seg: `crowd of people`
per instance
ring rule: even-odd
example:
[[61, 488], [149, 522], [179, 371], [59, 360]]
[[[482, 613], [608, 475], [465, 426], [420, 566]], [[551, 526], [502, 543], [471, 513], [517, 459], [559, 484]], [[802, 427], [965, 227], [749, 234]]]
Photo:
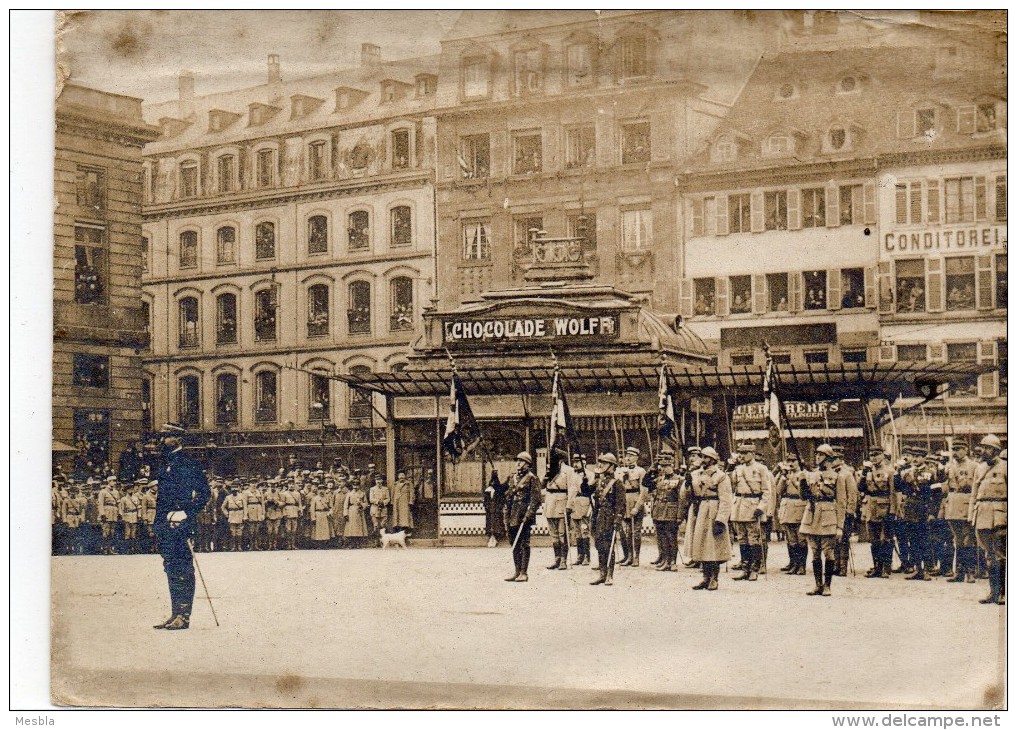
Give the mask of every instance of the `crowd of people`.
[[827, 444], [817, 447], [814, 465], [807, 465], [793, 452], [772, 470], [757, 460], [753, 444], [740, 444], [737, 455], [725, 461], [713, 447], [688, 449], [684, 457], [664, 448], [649, 471], [639, 465], [640, 449], [626, 448], [621, 463], [613, 453], [600, 454], [594, 465], [578, 454], [542, 484], [535, 478], [531, 454], [522, 451], [516, 459], [516, 473], [503, 482], [495, 474], [487, 488], [488, 528], [494, 542], [503, 534], [512, 542], [515, 571], [506, 581], [528, 581], [530, 532], [539, 508], [547, 519], [556, 560], [548, 569], [566, 569], [571, 546], [576, 548], [575, 566], [591, 564], [591, 536], [598, 552], [594, 585], [612, 585], [615, 565], [640, 566], [642, 523], [648, 511], [654, 524], [658, 553], [653, 565], [658, 571], [676, 571], [679, 564], [702, 570], [702, 579], [692, 590], [717, 590], [721, 566], [731, 560], [735, 544], [740, 554], [735, 580], [756, 581], [766, 572], [768, 551], [774, 534], [786, 544], [788, 563], [780, 570], [790, 575], [807, 575], [809, 559], [815, 584], [808, 595], [830, 596], [833, 577], [857, 575], [849, 546], [853, 534], [869, 542], [872, 562], [864, 577], [888, 580], [894, 573], [919, 582], [941, 577], [958, 584], [988, 579], [989, 594], [981, 603], [1005, 603], [1007, 453], [997, 436], [988, 435], [973, 449], [961, 439], [954, 441], [951, 452], [931, 452], [907, 447], [898, 461], [881, 448], [873, 448], [859, 467], [849, 465], [841, 448]]
[[[285, 467], [272, 477], [230, 478], [210, 477], [211, 497], [197, 516], [195, 547], [199, 552], [361, 547], [377, 544], [380, 531], [412, 531], [414, 506], [421, 494], [433, 494], [434, 474], [430, 469], [417, 484], [401, 471], [390, 485], [371, 463], [361, 470], [336, 463], [326, 471], [320, 463], [313, 468]], [[141, 464], [135, 479], [114, 475], [88, 477], [56, 475], [52, 484], [51, 515], [54, 554], [121, 554], [157, 552], [154, 523], [158, 490], [157, 471]]]

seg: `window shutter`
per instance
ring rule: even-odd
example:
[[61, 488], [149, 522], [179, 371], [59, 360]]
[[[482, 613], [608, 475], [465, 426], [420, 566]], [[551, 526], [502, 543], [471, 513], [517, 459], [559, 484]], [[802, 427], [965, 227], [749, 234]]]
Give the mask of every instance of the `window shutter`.
[[871, 266], [866, 266], [863, 271], [864, 281], [864, 286], [865, 308], [872, 308], [876, 306], [876, 283], [875, 268]]
[[716, 196], [716, 213], [715, 217], [716, 223], [716, 235], [728, 235], [729, 230], [728, 209], [728, 196], [724, 195]]
[[765, 230], [764, 209], [764, 196], [762, 191], [754, 191], [750, 197], [750, 207], [751, 211], [750, 220], [751, 232], [761, 232]]
[[210, 162], [208, 153], [202, 153], [199, 160], [199, 174], [198, 195], [204, 195], [210, 188]]
[[937, 179], [931, 179], [927, 181], [927, 222], [932, 223], [940, 223], [940, 181]]
[[895, 289], [890, 261], [881, 261], [877, 263], [878, 279], [878, 311], [882, 314], [892, 314], [894, 310]]
[[700, 236], [705, 234], [705, 229], [704, 212], [705, 202], [701, 199], [687, 201], [686, 211], [691, 225], [689, 232], [690, 237]]
[[897, 117], [897, 136], [900, 138], [909, 139], [915, 137], [915, 114], [913, 110], [898, 112]]
[[802, 276], [800, 272], [790, 272], [788, 275], [789, 307], [789, 311], [794, 312], [802, 311], [802, 289], [803, 287]]
[[787, 190], [787, 203], [788, 225], [789, 230], [798, 230], [802, 228], [801, 219], [801, 194], [800, 190], [795, 188]]
[[719, 277], [715, 279], [715, 291], [716, 313], [719, 316], [729, 316], [728, 295], [728, 281], [726, 277]]
[[927, 279], [926, 290], [926, 311], [931, 312], [936, 312], [943, 311], [944, 307], [943, 300], [943, 261], [941, 258], [931, 257], [926, 262]]
[[489, 156], [490, 177], [497, 178], [507, 175], [511, 169], [510, 152], [510, 145], [506, 131], [497, 131], [491, 133], [489, 138], [491, 146]]
[[971, 134], [975, 132], [975, 127], [976, 111], [974, 105], [965, 105], [957, 108], [957, 132], [961, 134]]
[[986, 178], [983, 176], [977, 176], [975, 179], [975, 220], [982, 221], [987, 218], [986, 189]]
[[867, 225], [876, 224], [876, 208], [875, 183], [865, 183], [863, 186], [863, 212], [864, 218], [863, 223]]
[[944, 343], [929, 343], [927, 346], [927, 357], [929, 362], [946, 362], [946, 348]]
[[836, 310], [840, 309], [842, 304], [841, 297], [841, 273], [840, 269], [831, 269], [827, 271], [827, 309]]
[[878, 358], [880, 363], [887, 363], [896, 362], [897, 360], [896, 346], [892, 344], [888, 345], [881, 345], [879, 348]]
[[[978, 397], [983, 398], [992, 398], [997, 396], [997, 370], [980, 375], [978, 378]], [[997, 344], [994, 340], [987, 342], [980, 342], [978, 345], [978, 359], [979, 363], [984, 363], [995, 364], [997, 361]]]
[[680, 287], [680, 312], [683, 317], [690, 317], [693, 313], [693, 283], [691, 279], [682, 279]]
[[826, 187], [826, 223], [827, 227], [838, 227], [840, 223], [839, 196], [839, 190], [836, 184], [831, 184]]
[[753, 313], [758, 314], [764, 314], [767, 310], [767, 280], [765, 274], [757, 274], [753, 276]]
[[977, 305], [977, 309], [993, 309], [994, 305], [993, 288], [992, 255], [980, 255], [976, 257], [976, 283]]

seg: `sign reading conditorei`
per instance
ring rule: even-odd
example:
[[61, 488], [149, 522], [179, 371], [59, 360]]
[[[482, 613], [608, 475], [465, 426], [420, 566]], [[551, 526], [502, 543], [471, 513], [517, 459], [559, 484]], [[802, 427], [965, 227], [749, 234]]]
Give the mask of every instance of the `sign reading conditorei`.
[[444, 322], [444, 342], [449, 343], [472, 343], [510, 341], [547, 341], [580, 339], [586, 341], [609, 340], [618, 336], [618, 315], [581, 317], [573, 316], [463, 320], [451, 319]]

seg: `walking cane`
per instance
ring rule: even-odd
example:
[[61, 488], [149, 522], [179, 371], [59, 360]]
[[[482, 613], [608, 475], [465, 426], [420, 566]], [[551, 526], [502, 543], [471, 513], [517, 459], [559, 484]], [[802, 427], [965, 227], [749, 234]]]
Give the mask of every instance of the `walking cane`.
[[565, 569], [568, 569], [569, 563], [570, 546], [569, 523], [568, 511], [564, 517], [565, 540], [564, 549], [564, 559]]
[[190, 550], [192, 559], [202, 584], [205, 595], [209, 603], [210, 607], [216, 627], [219, 627], [219, 623], [205, 582], [194, 550], [193, 540], [189, 537], [187, 541]]

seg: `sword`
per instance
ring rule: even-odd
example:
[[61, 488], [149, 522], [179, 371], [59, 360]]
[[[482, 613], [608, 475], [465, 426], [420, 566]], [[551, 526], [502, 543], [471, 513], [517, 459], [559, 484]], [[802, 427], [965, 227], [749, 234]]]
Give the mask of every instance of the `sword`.
[[187, 543], [191, 552], [192, 559], [202, 584], [206, 599], [208, 600], [216, 627], [219, 627], [219, 623], [205, 582], [194, 550], [193, 540], [188, 537]]

